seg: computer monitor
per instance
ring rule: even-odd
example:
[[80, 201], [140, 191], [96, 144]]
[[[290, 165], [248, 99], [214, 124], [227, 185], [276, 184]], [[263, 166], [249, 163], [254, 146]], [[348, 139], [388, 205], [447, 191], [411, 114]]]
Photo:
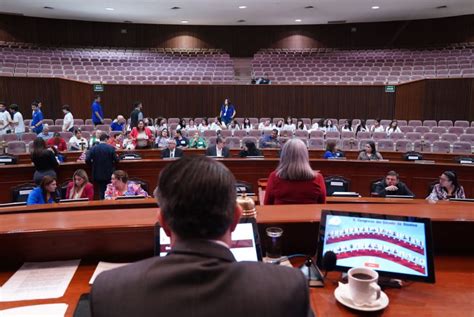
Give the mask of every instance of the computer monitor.
[[[230, 249], [237, 261], [262, 261], [261, 247], [259, 235], [255, 218], [241, 218], [239, 223], [232, 234], [232, 244]], [[155, 226], [155, 256], [166, 256], [171, 249], [170, 242], [170, 238], [166, 234], [162, 227], [157, 223]]]
[[427, 218], [423, 218], [341, 211], [323, 210], [321, 216], [318, 243], [317, 265], [321, 268], [324, 254], [329, 251], [335, 252], [337, 259], [335, 270], [344, 272], [354, 267], [367, 267], [376, 270], [380, 276], [384, 277], [435, 283], [431, 220]]

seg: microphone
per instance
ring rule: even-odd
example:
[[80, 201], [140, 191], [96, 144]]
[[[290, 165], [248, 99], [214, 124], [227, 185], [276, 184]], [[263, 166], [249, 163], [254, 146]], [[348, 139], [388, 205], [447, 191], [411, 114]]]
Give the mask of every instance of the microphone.
[[327, 273], [331, 271], [333, 271], [336, 266], [337, 260], [337, 254], [332, 251], [327, 251], [324, 255], [322, 260], [322, 264], [324, 271], [325, 269], [324, 277], [326, 277]]

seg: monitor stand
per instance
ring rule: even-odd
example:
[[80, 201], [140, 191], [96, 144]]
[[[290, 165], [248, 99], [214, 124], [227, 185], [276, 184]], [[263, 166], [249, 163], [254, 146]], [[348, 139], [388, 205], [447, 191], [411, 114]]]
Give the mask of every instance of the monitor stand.
[[[379, 276], [378, 284], [380, 285], [382, 289], [393, 288], [398, 288], [396, 289], [402, 288], [403, 284], [402, 280], [398, 279], [391, 278], [383, 276]], [[346, 283], [348, 282], [348, 277], [347, 273], [342, 273], [341, 278], [342, 281]]]

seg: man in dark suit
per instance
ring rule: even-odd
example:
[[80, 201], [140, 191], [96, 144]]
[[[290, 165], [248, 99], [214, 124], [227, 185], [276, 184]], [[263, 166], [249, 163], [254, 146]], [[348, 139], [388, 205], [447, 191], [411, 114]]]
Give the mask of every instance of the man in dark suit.
[[291, 268], [256, 262], [237, 262], [229, 248], [232, 232], [238, 224], [242, 210], [236, 202], [235, 179], [231, 172], [222, 164], [204, 156], [193, 156], [180, 159], [166, 166], [160, 174], [157, 195], [161, 209], [157, 216], [162, 227], [171, 239], [171, 250], [166, 257], [155, 257], [100, 274], [93, 284], [91, 295], [91, 307], [93, 316], [99, 317], [112, 316], [149, 316], [198, 317], [221, 316], [233, 317], [242, 316], [302, 317], [314, 316], [309, 304], [309, 293], [306, 279], [299, 270]]
[[224, 145], [224, 141], [221, 137], [217, 137], [216, 140], [216, 144], [207, 148], [206, 152], [206, 156], [221, 157], [227, 158], [230, 157], [230, 152], [229, 148]]
[[99, 186], [99, 191], [100, 199], [104, 199], [104, 196], [107, 185], [111, 181], [111, 176], [115, 169], [115, 165], [119, 159], [116, 153], [115, 148], [107, 143], [109, 137], [105, 132], [99, 136], [100, 143], [93, 146], [88, 152], [86, 156], [86, 163], [92, 166], [92, 174], [94, 182]]
[[167, 148], [161, 151], [161, 158], [178, 158], [183, 156], [183, 150], [180, 150], [182, 149], [176, 147], [176, 142], [174, 139], [170, 139], [168, 142], [168, 144]]
[[394, 171], [389, 171], [386, 176], [385, 179], [375, 184], [374, 192], [377, 196], [384, 197], [387, 195], [395, 195], [414, 196], [413, 192], [402, 182], [399, 179], [399, 174]]

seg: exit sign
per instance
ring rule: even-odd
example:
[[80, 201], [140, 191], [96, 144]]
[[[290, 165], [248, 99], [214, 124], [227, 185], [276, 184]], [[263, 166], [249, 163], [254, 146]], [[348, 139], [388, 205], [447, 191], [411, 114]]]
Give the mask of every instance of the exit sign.
[[94, 84], [93, 87], [93, 92], [104, 92], [104, 85], [102, 84]]
[[394, 93], [395, 91], [395, 86], [393, 85], [389, 85], [385, 86], [385, 92], [388, 93]]

